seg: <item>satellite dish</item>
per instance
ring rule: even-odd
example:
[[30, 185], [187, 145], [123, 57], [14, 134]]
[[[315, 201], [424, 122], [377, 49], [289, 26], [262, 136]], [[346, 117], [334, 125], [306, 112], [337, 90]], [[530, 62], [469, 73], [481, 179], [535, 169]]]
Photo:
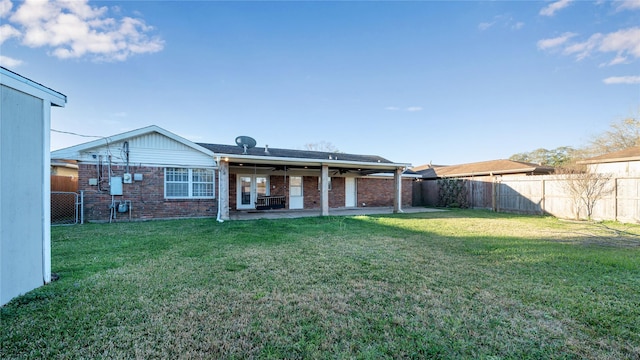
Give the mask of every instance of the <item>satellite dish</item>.
[[256, 146], [256, 140], [248, 136], [237, 136], [235, 140], [236, 144], [240, 147], [242, 147], [244, 151], [243, 154], [246, 154], [248, 149], [252, 148]]

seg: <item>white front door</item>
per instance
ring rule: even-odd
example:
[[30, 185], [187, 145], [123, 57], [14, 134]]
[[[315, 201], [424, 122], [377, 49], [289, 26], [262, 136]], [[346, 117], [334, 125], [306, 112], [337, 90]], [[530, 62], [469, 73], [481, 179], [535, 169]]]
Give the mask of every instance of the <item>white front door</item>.
[[303, 188], [303, 176], [289, 176], [289, 183], [290, 184], [289, 191], [289, 209], [303, 209], [304, 205]]
[[351, 178], [347, 177], [346, 179], [345, 177], [345, 207], [356, 207], [357, 205], [356, 192], [356, 183], [355, 178]]
[[258, 196], [269, 195], [268, 177], [260, 175], [239, 175], [237, 177], [237, 209], [255, 209], [255, 204]]

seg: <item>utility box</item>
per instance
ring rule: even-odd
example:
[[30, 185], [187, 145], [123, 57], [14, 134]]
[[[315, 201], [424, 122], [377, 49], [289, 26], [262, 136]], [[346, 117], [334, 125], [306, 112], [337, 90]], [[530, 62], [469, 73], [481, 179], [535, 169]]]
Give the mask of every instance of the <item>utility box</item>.
[[123, 186], [122, 177], [111, 177], [110, 180], [110, 195], [123, 195]]

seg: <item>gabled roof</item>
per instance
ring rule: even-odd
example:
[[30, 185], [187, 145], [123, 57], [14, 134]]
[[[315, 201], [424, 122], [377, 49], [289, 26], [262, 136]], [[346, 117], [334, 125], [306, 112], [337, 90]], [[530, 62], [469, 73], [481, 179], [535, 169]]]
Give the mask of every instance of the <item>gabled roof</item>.
[[[553, 172], [555, 168], [548, 166], [544, 166], [532, 163], [521, 162], [503, 159], [495, 160], [471, 163], [447, 166], [420, 166], [417, 172], [423, 175], [423, 178], [463, 177], [496, 175], [515, 174], [549, 174]], [[416, 172], [416, 167], [412, 169]]]
[[210, 156], [214, 156], [213, 152], [177, 135], [157, 126], [154, 125], [146, 127], [92, 141], [51, 152], [52, 158], [63, 159], [73, 159], [78, 158], [81, 151], [86, 151], [97, 147], [104, 146], [106, 142], [110, 143], [117, 142], [148, 134], [156, 132], [163, 135], [173, 140], [183, 144], [198, 151]]
[[411, 164], [401, 163], [394, 163], [379, 156], [300, 150], [257, 147], [249, 149], [244, 154], [244, 149], [236, 145], [231, 145], [200, 143], [195, 143], [181, 137], [157, 126], [150, 126], [143, 128], [111, 136], [55, 151], [51, 153], [52, 158], [61, 159], [80, 159], [80, 153], [102, 146], [106, 143], [117, 142], [156, 132], [212, 157], [222, 157], [235, 162], [245, 162], [249, 163], [292, 166], [319, 166], [323, 164], [328, 164], [334, 167], [358, 169], [363, 168], [362, 173], [374, 173], [380, 171], [388, 171], [407, 167]]
[[579, 162], [577, 163], [584, 164], [606, 163], [611, 162], [632, 161], [636, 161], [640, 160], [640, 146], [635, 146], [623, 150], [602, 155], [591, 158]]

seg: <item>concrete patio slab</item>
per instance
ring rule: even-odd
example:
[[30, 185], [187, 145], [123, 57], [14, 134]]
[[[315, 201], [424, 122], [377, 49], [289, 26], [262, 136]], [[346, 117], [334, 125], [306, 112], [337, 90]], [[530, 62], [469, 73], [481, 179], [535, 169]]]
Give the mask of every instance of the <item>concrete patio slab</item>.
[[[274, 219], [289, 218], [312, 217], [320, 217], [320, 209], [313, 209], [311, 210], [270, 210], [258, 211], [254, 210], [246, 211], [238, 211], [230, 212], [230, 220]], [[393, 214], [393, 207], [365, 207], [363, 208], [338, 208], [329, 210], [329, 216], [353, 216], [364, 215], [389, 214]], [[403, 209], [401, 213], [413, 213], [430, 212], [445, 211], [447, 210], [420, 207], [408, 207]]]

